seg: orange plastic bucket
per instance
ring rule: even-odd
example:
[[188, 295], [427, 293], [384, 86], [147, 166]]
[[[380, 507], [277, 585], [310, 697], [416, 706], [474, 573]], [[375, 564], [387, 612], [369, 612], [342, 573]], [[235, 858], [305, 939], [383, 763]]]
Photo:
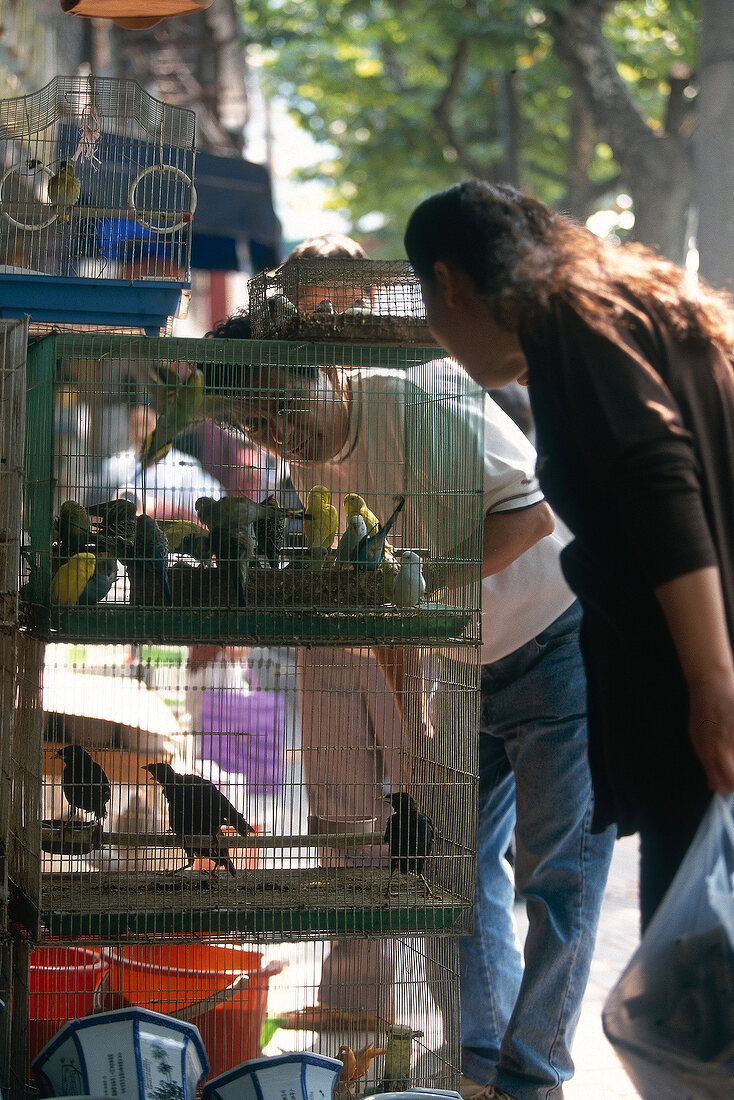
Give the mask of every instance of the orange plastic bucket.
[[106, 964], [100, 953], [86, 949], [70, 947], [41, 947], [31, 951], [29, 977], [29, 1012], [27, 1053], [29, 1063], [65, 1023], [92, 1013], [94, 1006], [94, 992], [102, 977]]
[[146, 945], [117, 947], [109, 952], [109, 969], [100, 991], [99, 1005], [104, 1009], [135, 1005], [171, 1015], [196, 1025], [200, 1031], [211, 1066], [212, 1075], [217, 1075], [260, 1054], [260, 1037], [265, 1018], [270, 976], [281, 970], [281, 963], [272, 963], [262, 968], [262, 953], [232, 945], [195, 944], [191, 945]]

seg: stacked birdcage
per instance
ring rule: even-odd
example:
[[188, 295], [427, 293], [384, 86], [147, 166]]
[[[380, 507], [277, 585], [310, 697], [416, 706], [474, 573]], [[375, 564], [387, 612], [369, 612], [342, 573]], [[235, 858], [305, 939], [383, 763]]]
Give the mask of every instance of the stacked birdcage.
[[[460, 414], [482, 423], [483, 394], [455, 367], [434, 368], [435, 346], [389, 343], [154, 338], [66, 332], [39, 339], [29, 348], [21, 596], [23, 622], [48, 643], [43, 678], [44, 741], [40, 847], [42, 936], [31, 964], [36, 1046], [71, 1016], [138, 1005], [198, 1023], [215, 1072], [259, 1053], [309, 1049], [334, 1057], [345, 1047], [370, 1065], [345, 1083], [350, 1096], [419, 1084], [449, 1087], [458, 1081], [456, 934], [468, 928], [473, 892], [481, 533], [483, 509], [481, 454], [450, 426]], [[396, 372], [410, 381], [412, 395], [397, 418], [410, 441], [412, 470], [395, 449], [376, 465], [356, 441], [382, 438], [398, 399], [390, 381]], [[399, 795], [412, 798], [425, 848], [402, 863], [394, 843], [401, 830]], [[371, 407], [341, 432], [338, 419], [370, 387]], [[289, 441], [304, 461], [271, 457]], [[313, 431], [314, 413], [326, 414], [330, 427]], [[440, 425], [435, 439], [424, 429], [428, 418]], [[338, 450], [340, 477], [327, 454]]]
[[419, 280], [407, 261], [393, 260], [377, 261], [359, 258], [330, 258], [298, 257], [287, 260], [276, 269], [259, 274], [249, 283], [249, 304], [253, 336], [267, 339], [328, 341], [414, 345], [430, 345], [433, 341], [427, 327]]
[[185, 302], [190, 286], [191, 221], [197, 201], [194, 183], [195, 113], [157, 101], [133, 81], [99, 77], [58, 77], [36, 93], [0, 101], [0, 317], [30, 316], [33, 329], [67, 327], [77, 330], [87, 327], [160, 335]]
[[39, 933], [40, 877], [40, 773], [41, 715], [39, 689], [42, 646], [39, 641], [19, 628], [18, 605], [18, 567], [20, 558], [26, 349], [28, 325], [26, 321], [0, 321], [0, 575], [0, 807], [0, 1019], [0, 1086], [11, 1096], [22, 1086], [23, 1077], [12, 1068], [19, 1063], [14, 1056], [24, 1040], [25, 986], [24, 979], [28, 940]]
[[[481, 409], [481, 391], [456, 370], [442, 395], [417, 386], [406, 418], [418, 461], [428, 471], [420, 488], [403, 494], [399, 458], [373, 469], [344, 466], [346, 481], [341, 492], [320, 491], [318, 462], [301, 508], [287, 507], [274, 493], [265, 505], [238, 489], [221, 505], [222, 482], [216, 488], [191, 450], [205, 446], [206, 425], [224, 417], [247, 428], [251, 440], [261, 431], [262, 405], [268, 402], [276, 431], [313, 413], [299, 387], [273, 391], [280, 375], [302, 380], [317, 376], [339, 357], [355, 383], [367, 373], [375, 380], [378, 407], [388, 411], [394, 395], [380, 392], [379, 364], [397, 365], [421, 379], [429, 349], [374, 349], [371, 361], [364, 347], [306, 345], [265, 341], [179, 340], [64, 335], [46, 338], [29, 349], [27, 410], [33, 427], [27, 450], [26, 518], [28, 577], [23, 589], [27, 614], [60, 639], [94, 640], [227, 641], [322, 644], [475, 641], [479, 639], [478, 570], [462, 588], [452, 588], [452, 575], [471, 570], [478, 558], [482, 501], [481, 459], [462, 437], [433, 440], [423, 436], [423, 421], [440, 396], [448, 415], [453, 406]], [[337, 549], [351, 517], [344, 498], [358, 499], [370, 514], [395, 515], [384, 555], [362, 568]], [[218, 435], [220, 477], [256, 489], [268, 482], [267, 454], [258, 445], [222, 452], [228, 437]], [[416, 554], [425, 570], [442, 579], [439, 598], [397, 596], [398, 555], [407, 549]], [[475, 533], [474, 542], [457, 548], [446, 501], [432, 491], [428, 473], [438, 463], [452, 471], [451, 515]], [[126, 445], [118, 462], [106, 462], [110, 441], [133, 410], [144, 418], [137, 447]], [[308, 512], [310, 497], [328, 520], [325, 530]], [[378, 413], [361, 428], [367, 434], [381, 433]], [[93, 582], [80, 599], [75, 585]], [[241, 391], [231, 386], [247, 376]], [[172, 446], [177, 437], [189, 450]]]

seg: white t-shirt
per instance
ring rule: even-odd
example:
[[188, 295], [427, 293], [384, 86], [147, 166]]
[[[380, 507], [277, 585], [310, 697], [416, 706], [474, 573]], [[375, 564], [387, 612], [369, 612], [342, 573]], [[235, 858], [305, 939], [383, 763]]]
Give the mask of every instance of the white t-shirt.
[[[511, 511], [544, 500], [534, 473], [536, 452], [518, 427], [452, 360], [444, 359], [408, 368], [359, 368], [345, 372], [351, 392], [349, 438], [339, 454], [319, 464], [291, 462], [291, 478], [303, 500], [313, 484], [324, 484], [332, 492], [332, 504], [341, 509], [344, 493], [358, 492], [382, 522], [391, 514], [397, 496], [405, 495], [407, 501], [394, 529], [394, 545], [427, 549], [433, 557], [450, 559], [474, 532], [477, 542], [473, 557], [481, 554], [479, 541], [485, 513]], [[482, 581], [482, 663], [494, 662], [518, 648], [552, 623], [575, 599], [560, 573], [559, 553], [570, 535], [557, 518], [555, 533], [541, 540], [509, 566]], [[347, 525], [341, 514], [339, 531]]]

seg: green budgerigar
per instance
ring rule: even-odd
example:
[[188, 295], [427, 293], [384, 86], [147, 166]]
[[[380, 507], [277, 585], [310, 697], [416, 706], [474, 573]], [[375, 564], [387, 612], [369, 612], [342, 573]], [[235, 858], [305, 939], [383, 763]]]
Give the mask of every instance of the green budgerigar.
[[58, 545], [60, 558], [66, 559], [85, 550], [90, 540], [90, 519], [88, 511], [81, 505], [71, 499], [61, 503], [59, 513], [54, 522], [53, 529], [53, 537]]
[[155, 427], [146, 438], [139, 455], [142, 466], [147, 467], [161, 460], [171, 449], [176, 436], [201, 416], [204, 405], [204, 375], [200, 369], [195, 368], [186, 379], [174, 388], [173, 396], [162, 413], [158, 417]]

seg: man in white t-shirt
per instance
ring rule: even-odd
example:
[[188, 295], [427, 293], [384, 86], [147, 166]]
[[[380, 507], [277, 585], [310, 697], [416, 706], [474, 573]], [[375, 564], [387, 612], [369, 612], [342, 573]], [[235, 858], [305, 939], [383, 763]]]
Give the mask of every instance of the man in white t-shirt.
[[[588, 975], [614, 838], [613, 833], [591, 834], [592, 794], [586, 751], [585, 680], [578, 640], [580, 611], [561, 575], [558, 555], [567, 538], [544, 500], [534, 475], [535, 451], [520, 430], [452, 361], [442, 360], [405, 369], [246, 366], [233, 412], [255, 441], [287, 458], [295, 486], [302, 497], [316, 483], [328, 486], [336, 504], [344, 493], [359, 491], [382, 522], [392, 512], [396, 496], [406, 496], [398, 530], [404, 545], [425, 547], [438, 566], [430, 576], [434, 585], [457, 588], [469, 583], [482, 539], [482, 625], [479, 820], [474, 935], [460, 939], [463, 1092], [506, 1100], [533, 1100], [562, 1096], [562, 1084], [574, 1073], [570, 1050]], [[527, 903], [529, 927], [524, 966], [516, 945], [512, 912], [514, 891], [505, 858], [514, 828], [516, 840], [515, 886]], [[471, 492], [483, 483], [483, 501], [471, 504]]]

